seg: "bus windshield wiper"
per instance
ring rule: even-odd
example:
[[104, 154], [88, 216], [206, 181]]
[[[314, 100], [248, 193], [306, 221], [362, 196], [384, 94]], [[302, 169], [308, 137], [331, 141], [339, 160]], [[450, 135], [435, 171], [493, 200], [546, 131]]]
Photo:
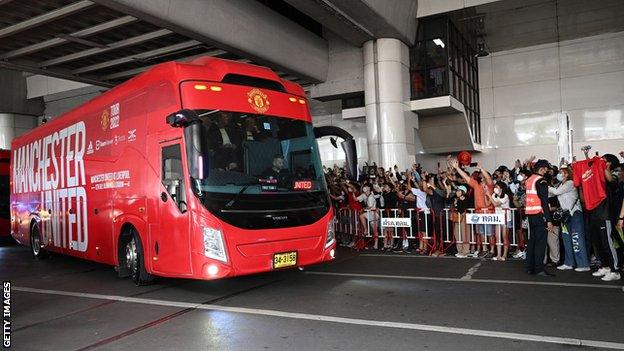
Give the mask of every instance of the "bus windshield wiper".
[[230, 208], [247, 189], [252, 185], [258, 184], [258, 181], [250, 183], [249, 183], [243, 186], [240, 191], [231, 198], [225, 205], [226, 208]]

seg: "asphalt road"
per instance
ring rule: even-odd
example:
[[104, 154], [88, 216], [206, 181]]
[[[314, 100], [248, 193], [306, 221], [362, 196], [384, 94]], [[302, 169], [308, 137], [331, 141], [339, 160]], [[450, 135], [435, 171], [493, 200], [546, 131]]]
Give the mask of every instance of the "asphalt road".
[[4, 281], [11, 281], [11, 343], [14, 350], [359, 350], [566, 350], [583, 345], [582, 349], [624, 349], [624, 301], [623, 282], [605, 283], [587, 273], [559, 272], [555, 278], [540, 278], [524, 274], [521, 261], [494, 262], [475, 259], [438, 258], [396, 255], [358, 254], [343, 249], [334, 263], [309, 268], [304, 271], [293, 270], [215, 281], [197, 281], [174, 279], [161, 279], [151, 286], [136, 287], [128, 279], [118, 279], [112, 267], [56, 255], [46, 260], [33, 260], [27, 248], [16, 246], [0, 246], [0, 275]]

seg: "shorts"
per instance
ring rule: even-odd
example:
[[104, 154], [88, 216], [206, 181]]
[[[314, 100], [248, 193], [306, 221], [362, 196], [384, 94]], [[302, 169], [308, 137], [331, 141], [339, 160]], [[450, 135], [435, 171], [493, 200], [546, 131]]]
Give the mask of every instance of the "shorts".
[[511, 221], [506, 222], [506, 228], [511, 229], [513, 229], [513, 221], [509, 220]]
[[476, 234], [488, 236], [488, 237], [493, 235], [494, 233], [495, 235], [495, 225], [490, 224], [486, 224], [484, 225], [475, 225], [475, 230]]
[[366, 211], [365, 214], [366, 219], [370, 222], [371, 221], [375, 221], [379, 219], [378, 213], [375, 211]]

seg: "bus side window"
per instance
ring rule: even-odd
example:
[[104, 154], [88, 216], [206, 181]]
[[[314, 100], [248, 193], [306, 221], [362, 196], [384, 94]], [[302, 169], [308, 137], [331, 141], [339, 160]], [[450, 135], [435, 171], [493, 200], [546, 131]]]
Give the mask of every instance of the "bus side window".
[[162, 148], [162, 182], [167, 191], [182, 213], [187, 212], [186, 193], [184, 183], [182, 160], [180, 147], [179, 143], [174, 145], [166, 146]]

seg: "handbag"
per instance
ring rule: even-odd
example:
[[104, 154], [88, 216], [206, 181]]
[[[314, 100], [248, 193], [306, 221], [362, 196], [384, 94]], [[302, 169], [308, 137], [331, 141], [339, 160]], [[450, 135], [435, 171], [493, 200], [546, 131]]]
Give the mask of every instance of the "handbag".
[[[552, 216], [553, 220], [558, 221], [562, 223], [566, 223], [571, 216], [570, 210], [565, 210], [561, 208], [559, 208], [553, 212]], [[579, 198], [577, 198], [577, 199], [574, 204], [573, 203], [572, 209], [575, 207], [579, 200]]]

